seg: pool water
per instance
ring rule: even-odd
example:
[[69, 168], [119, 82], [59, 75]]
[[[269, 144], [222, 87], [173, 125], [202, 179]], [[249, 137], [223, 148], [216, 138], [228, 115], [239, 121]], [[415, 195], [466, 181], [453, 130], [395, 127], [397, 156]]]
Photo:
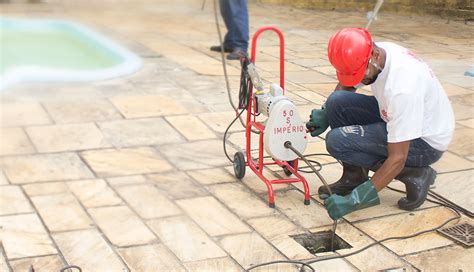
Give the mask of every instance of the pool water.
[[0, 73], [4, 73], [8, 69], [15, 66], [38, 64], [49, 67], [83, 70], [92, 69], [100, 69], [106, 67], [110, 67], [119, 64], [122, 60], [98, 49], [92, 45], [66, 32], [56, 31], [50, 29], [39, 33], [36, 31], [18, 31], [10, 29], [0, 31], [0, 40], [2, 41], [1, 52]]
[[121, 76], [132, 73], [141, 67], [141, 61], [139, 57], [114, 42], [87, 28], [71, 22], [55, 20], [33, 20], [0, 18], [0, 89], [14, 83], [27, 82], [84, 81], [106, 79]]

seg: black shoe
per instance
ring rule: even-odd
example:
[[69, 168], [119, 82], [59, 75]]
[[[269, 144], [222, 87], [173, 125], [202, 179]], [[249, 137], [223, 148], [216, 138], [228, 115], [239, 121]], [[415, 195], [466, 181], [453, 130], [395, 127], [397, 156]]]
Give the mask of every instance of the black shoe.
[[246, 53], [243, 50], [239, 49], [235, 49], [231, 52], [233, 53], [228, 54], [226, 58], [228, 60], [239, 60], [244, 57], [245, 57]]
[[[220, 52], [222, 51], [222, 47], [218, 45], [216, 46], [211, 46], [210, 49], [211, 51]], [[229, 53], [233, 52], [233, 48], [224, 47], [224, 51], [225, 53]]]
[[406, 192], [406, 197], [401, 198], [398, 202], [399, 209], [408, 210], [412, 210], [417, 208], [423, 204], [426, 199], [430, 187], [434, 182], [437, 174], [435, 170], [428, 166], [426, 167], [417, 168], [413, 167], [406, 167], [399, 173], [395, 179], [399, 180], [405, 184]]
[[[333, 194], [344, 196], [352, 192], [352, 190], [369, 179], [368, 174], [368, 169], [361, 167], [348, 164], [343, 162], [343, 173], [341, 177], [338, 181], [334, 183], [329, 185], [330, 188]], [[326, 199], [330, 194], [326, 186], [321, 186], [318, 190], [319, 197], [322, 199]]]

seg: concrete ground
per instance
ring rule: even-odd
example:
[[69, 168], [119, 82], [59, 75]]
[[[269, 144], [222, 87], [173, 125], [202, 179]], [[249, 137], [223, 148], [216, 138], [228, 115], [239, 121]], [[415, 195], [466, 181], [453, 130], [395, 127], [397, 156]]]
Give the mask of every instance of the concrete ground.
[[[51, 1], [47, 4], [0, 4], [2, 14], [7, 16], [67, 18], [81, 23], [125, 45], [144, 59], [144, 68], [130, 76], [103, 81], [71, 84], [26, 84], [14, 86], [2, 94], [1, 104], [0, 223], [1, 242], [0, 271], [27, 271], [31, 264], [36, 271], [58, 271], [67, 264], [79, 265], [85, 271], [240, 271], [254, 264], [280, 259], [303, 260], [315, 257], [289, 236], [331, 229], [332, 223], [316, 195], [309, 206], [305, 206], [299, 185], [276, 185], [276, 209], [268, 208], [265, 185], [248, 169], [243, 181], [237, 180], [222, 148], [223, 132], [235, 115], [229, 105], [219, 54], [210, 52], [208, 47], [218, 43], [211, 0], [201, 11], [202, 0], [154, 1]], [[473, 26], [436, 17], [414, 17], [382, 14], [370, 28], [376, 41], [393, 41], [410, 48], [430, 64], [451, 99], [456, 117], [456, 131], [450, 149], [434, 167], [439, 173], [434, 190], [470, 211], [474, 210], [472, 185], [473, 181], [474, 79], [462, 74], [473, 66]], [[337, 29], [348, 26], [366, 26], [365, 13], [307, 10], [251, 3], [250, 7], [251, 33], [262, 26], [272, 24], [280, 28], [285, 36], [285, 81], [287, 93], [297, 105], [302, 117], [306, 119], [311, 109], [322, 104], [335, 85], [335, 74], [326, 57], [326, 45], [329, 37]], [[473, 249], [466, 248], [435, 232], [409, 239], [385, 242], [353, 256], [314, 264], [316, 271], [472, 271]], [[353, 247], [335, 252], [342, 255], [357, 250], [374, 241], [391, 236], [406, 235], [436, 226], [455, 215], [452, 211], [428, 202], [412, 213], [398, 209], [397, 202], [402, 195], [386, 189], [380, 193], [382, 205], [349, 214], [338, 225], [337, 234]], [[257, 44], [257, 67], [266, 82], [278, 82], [278, 42], [275, 35], [265, 32]], [[322, 174], [330, 183], [338, 179], [342, 169], [334, 159], [324, 156], [312, 157], [323, 164]], [[231, 154], [244, 146], [245, 139], [242, 127], [236, 124], [231, 131], [229, 148]], [[238, 62], [231, 62], [229, 69], [231, 87], [236, 97], [240, 69]], [[312, 138], [305, 153], [326, 153], [324, 140]], [[262, 268], [258, 271], [297, 271], [294, 265], [281, 264]], [[314, 174], [306, 174], [313, 195], [321, 184]], [[283, 176], [282, 170], [274, 167], [265, 170], [268, 176]], [[394, 181], [392, 186], [404, 189], [400, 182]], [[473, 223], [472, 219], [463, 216], [460, 221]]]

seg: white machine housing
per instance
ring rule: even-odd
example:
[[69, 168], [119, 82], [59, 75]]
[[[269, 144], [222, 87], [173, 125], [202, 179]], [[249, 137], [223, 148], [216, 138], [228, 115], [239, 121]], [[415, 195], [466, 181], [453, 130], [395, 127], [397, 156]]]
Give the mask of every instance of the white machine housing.
[[284, 96], [282, 88], [273, 82], [270, 88], [270, 92], [255, 95], [257, 102], [258, 112], [269, 117], [265, 123], [264, 138], [265, 151], [273, 158], [278, 160], [291, 161], [299, 158], [293, 151], [284, 147], [285, 142], [290, 141], [293, 147], [303, 154], [307, 145], [307, 138], [305, 126], [295, 106], [288, 97]]

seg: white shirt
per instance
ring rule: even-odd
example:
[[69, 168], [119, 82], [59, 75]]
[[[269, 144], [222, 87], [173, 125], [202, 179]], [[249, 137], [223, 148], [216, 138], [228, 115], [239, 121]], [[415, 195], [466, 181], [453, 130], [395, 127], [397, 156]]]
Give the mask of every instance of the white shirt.
[[387, 123], [388, 139], [389, 144], [421, 138], [436, 150], [446, 151], [451, 140], [455, 124], [453, 111], [449, 100], [441, 85], [427, 64], [407, 49], [390, 42], [383, 42], [375, 44], [386, 51], [386, 59], [384, 68], [375, 82], [371, 86], [372, 91], [378, 103], [381, 117]]

